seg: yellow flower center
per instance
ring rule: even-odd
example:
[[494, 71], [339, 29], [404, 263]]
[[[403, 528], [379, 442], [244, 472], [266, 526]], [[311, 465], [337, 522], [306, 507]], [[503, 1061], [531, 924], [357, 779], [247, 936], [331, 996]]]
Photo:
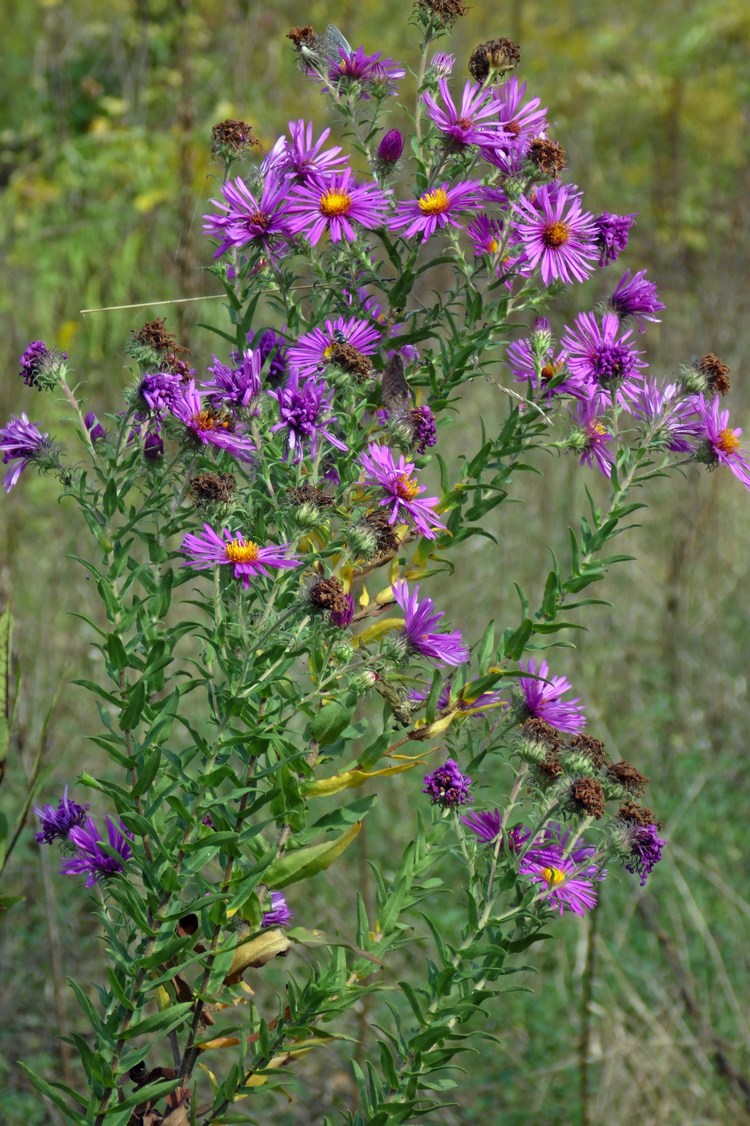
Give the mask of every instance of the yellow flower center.
[[408, 476], [402, 474], [397, 476], [395, 483], [395, 491], [399, 498], [408, 501], [412, 500], [422, 489], [416, 481], [410, 480]]
[[331, 218], [346, 214], [350, 209], [352, 201], [351, 195], [347, 192], [339, 189], [331, 189], [323, 194], [320, 199], [320, 210], [326, 217]]
[[719, 432], [719, 436], [716, 444], [725, 454], [732, 454], [738, 452], [741, 447], [741, 443], [739, 439], [731, 429], [724, 429]]
[[229, 415], [225, 414], [219, 414], [214, 410], [207, 408], [194, 415], [192, 421], [197, 429], [205, 431], [210, 431], [221, 429], [230, 431], [234, 429], [233, 421]]
[[438, 188], [424, 194], [418, 201], [418, 205], [420, 209], [424, 214], [433, 215], [438, 215], [444, 213], [449, 209], [450, 203], [447, 192], [443, 188]]
[[607, 434], [605, 426], [600, 422], [595, 422], [590, 425], [589, 430], [592, 435], [599, 435], [603, 436]]
[[571, 229], [569, 225], [561, 220], [557, 220], [546, 225], [542, 234], [543, 241], [548, 248], [558, 248], [567, 242], [571, 236]]
[[241, 539], [229, 543], [225, 547], [226, 556], [229, 561], [233, 563], [245, 563], [255, 561], [258, 557], [260, 548], [253, 541], [245, 541]]
[[497, 239], [492, 238], [488, 245], [488, 249], [490, 253], [494, 254], [498, 252], [500, 245]]
[[566, 877], [566, 873], [554, 867], [543, 867], [540, 873], [550, 888], [557, 886], [565, 882]]

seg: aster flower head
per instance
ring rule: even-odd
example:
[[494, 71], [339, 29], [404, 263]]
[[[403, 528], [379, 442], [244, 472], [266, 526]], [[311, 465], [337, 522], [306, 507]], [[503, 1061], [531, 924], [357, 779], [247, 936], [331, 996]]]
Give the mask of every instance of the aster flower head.
[[496, 841], [501, 831], [502, 818], [499, 809], [492, 811], [472, 811], [459, 819], [484, 843], [492, 843]]
[[32, 341], [27, 347], [19, 358], [21, 377], [26, 385], [40, 390], [45, 389], [51, 389], [57, 386], [66, 374], [67, 353], [49, 349], [43, 341]]
[[187, 385], [183, 385], [169, 408], [174, 417], [181, 421], [199, 443], [212, 445], [225, 450], [238, 459], [247, 462], [252, 461], [253, 444], [243, 431], [242, 424], [226, 413], [204, 402], [194, 383], [190, 381]]
[[293, 918], [293, 914], [284, 896], [281, 892], [272, 891], [270, 894], [270, 909], [262, 914], [261, 928], [275, 927], [288, 927], [291, 923]]
[[138, 398], [152, 414], [160, 417], [171, 407], [180, 393], [184, 381], [178, 374], [165, 371], [158, 371], [153, 373], [145, 373], [137, 389]]
[[436, 52], [430, 60], [429, 69], [436, 78], [448, 78], [452, 72], [455, 65], [455, 57], [453, 54], [444, 52]]
[[449, 757], [442, 766], [438, 767], [435, 771], [424, 776], [424, 786], [422, 792], [429, 795], [433, 805], [437, 804], [445, 809], [469, 803], [474, 800], [470, 793], [471, 779], [463, 774], [455, 761]]
[[188, 533], [183, 539], [180, 550], [190, 558], [182, 565], [198, 570], [205, 570], [224, 565], [233, 565], [235, 578], [242, 581], [245, 588], [249, 587], [250, 579], [258, 575], [269, 576], [271, 569], [285, 569], [300, 566], [302, 562], [295, 558], [289, 558], [290, 544], [261, 546], [250, 540], [246, 540], [239, 531], [232, 533], [228, 528], [224, 528], [221, 536], [206, 522], [203, 534]]
[[643, 421], [652, 432], [651, 442], [675, 452], [688, 453], [695, 449], [697, 424], [694, 403], [675, 382], [662, 386], [654, 379], [647, 378], [633, 392], [626, 404], [626, 409], [635, 417]]
[[47, 434], [42, 434], [38, 428], [28, 420], [26, 413], [22, 412], [20, 417], [12, 416], [9, 422], [0, 429], [0, 448], [3, 463], [11, 466], [6, 475], [3, 482], [6, 493], [11, 491], [28, 465], [34, 462], [44, 468], [48, 463], [52, 466], [54, 459], [54, 446]]
[[382, 333], [380, 329], [373, 326], [370, 322], [353, 317], [349, 318], [340, 317], [333, 321], [326, 320], [325, 329], [317, 327], [299, 338], [295, 344], [289, 347], [287, 355], [288, 364], [298, 369], [301, 376], [308, 376], [333, 361], [336, 344], [347, 344], [363, 355], [373, 354], [377, 349]]
[[428, 404], [412, 409], [405, 418], [410, 431], [412, 444], [419, 456], [424, 454], [427, 448], [435, 446], [437, 442], [437, 428], [434, 415]]
[[405, 614], [404, 635], [409, 651], [429, 658], [439, 663], [456, 666], [465, 663], [469, 657], [469, 649], [462, 644], [461, 634], [459, 630], [443, 633], [430, 632], [444, 616], [444, 611], [435, 612], [432, 600], [428, 598], [419, 603], [419, 585], [411, 592], [407, 582], [402, 580], [392, 585], [394, 598]]
[[566, 283], [585, 280], [593, 272], [596, 253], [594, 220], [590, 213], [582, 211], [581, 194], [575, 186], [555, 183], [543, 185], [536, 190], [533, 200], [525, 197], [514, 203], [513, 241], [523, 246], [525, 252], [524, 273], [530, 273], [539, 267], [544, 285], [549, 285], [556, 280]]
[[405, 76], [406, 70], [401, 64], [392, 59], [382, 57], [381, 51], [369, 56], [362, 47], [348, 51], [340, 46], [338, 50], [339, 57], [331, 62], [327, 72], [328, 82], [341, 94], [358, 94], [366, 99], [372, 94], [378, 97], [383, 97], [395, 94], [397, 90], [396, 82]]
[[548, 129], [547, 109], [542, 106], [540, 98], [533, 98], [525, 103], [526, 83], [520, 84], [515, 74], [496, 90], [497, 116], [508, 139], [504, 144], [525, 151], [531, 138], [544, 135]]
[[623, 404], [627, 393], [631, 392], [642, 378], [641, 371], [647, 366], [642, 357], [643, 353], [635, 349], [629, 341], [633, 329], [623, 330], [619, 319], [614, 313], [604, 312], [600, 324], [594, 314], [585, 312], [578, 315], [572, 329], [568, 327], [560, 343], [567, 353], [567, 366], [572, 374], [589, 383], [592, 393], [603, 393], [609, 397], [618, 391], [618, 400]]
[[284, 381], [288, 372], [286, 339], [270, 327], [262, 333], [257, 342], [257, 350], [260, 356], [261, 367], [266, 366], [266, 380], [273, 387], [277, 386]]
[[434, 96], [427, 91], [421, 95], [427, 114], [447, 140], [451, 147], [458, 150], [469, 145], [487, 145], [498, 144], [507, 136], [497, 118], [497, 100], [493, 91], [471, 81], [466, 81], [459, 108], [455, 104], [446, 78], [439, 78], [438, 87], [443, 106], [439, 105]]
[[289, 190], [290, 182], [288, 178], [269, 173], [265, 179], [259, 199], [251, 193], [245, 182], [239, 177], [221, 186], [223, 199], [211, 201], [224, 215], [204, 215], [203, 232], [209, 236], [220, 240], [220, 245], [213, 256], [218, 258], [233, 246], [239, 248], [254, 246], [266, 253], [270, 253], [279, 242], [288, 240], [292, 233], [288, 211]]
[[[549, 402], [554, 395], [568, 394], [578, 398], [587, 398], [589, 393], [586, 380], [566, 372], [566, 353], [564, 349], [552, 347], [551, 332], [543, 340], [533, 330], [529, 337], [509, 343], [506, 353], [506, 360], [515, 381], [529, 384], [536, 395], [544, 395]], [[559, 381], [558, 377], [565, 371], [565, 378]], [[554, 386], [548, 386], [555, 380]]]
[[323, 148], [331, 132], [327, 127], [315, 140], [313, 123], [299, 119], [288, 123], [289, 136], [280, 137], [269, 154], [263, 160], [260, 171], [264, 176], [271, 172], [282, 176], [287, 175], [292, 177], [294, 182], [303, 184], [313, 179], [325, 178], [343, 170], [342, 166], [346, 165], [348, 158], [339, 146]]
[[285, 459], [291, 454], [293, 462], [299, 462], [303, 456], [303, 445], [309, 444], [311, 456], [316, 456], [319, 439], [324, 438], [342, 452], [348, 451], [348, 446], [331, 432], [329, 427], [337, 422], [336, 417], [330, 415], [332, 396], [323, 377], [314, 374], [307, 377], [300, 388], [299, 374], [296, 368], [292, 368], [286, 384], [283, 389], [268, 391], [268, 395], [277, 400], [280, 414], [280, 421], [270, 428], [272, 432], [285, 429], [287, 433], [287, 445]]
[[503, 240], [503, 222], [481, 213], [467, 225], [467, 233], [472, 242], [474, 257], [480, 257], [486, 255], [493, 257], [500, 251]]
[[603, 267], [614, 262], [626, 247], [628, 242], [630, 229], [636, 222], [636, 213], [621, 216], [605, 212], [595, 218], [596, 241], [599, 252], [599, 265]]
[[201, 391], [207, 394], [214, 408], [220, 409], [229, 405], [235, 408], [247, 409], [253, 400], [260, 394], [262, 385], [260, 374], [263, 358], [259, 350], [246, 349], [240, 354], [235, 352], [233, 356], [236, 368], [223, 364], [214, 354], [212, 363], [207, 370], [214, 376], [212, 380], [202, 382]]
[[645, 886], [648, 878], [656, 864], [662, 859], [662, 854], [667, 842], [658, 836], [658, 828], [656, 824], [644, 826], [626, 822], [624, 830], [626, 837], [626, 843], [631, 855], [625, 866], [627, 871], [640, 877], [640, 886]]
[[446, 528], [435, 513], [438, 497], [420, 497], [425, 490], [414, 477], [415, 466], [401, 455], [397, 464], [389, 447], [370, 442], [366, 452], [359, 456], [365, 472], [362, 484], [381, 488], [385, 493], [379, 504], [390, 508], [389, 524], [393, 525], [398, 521], [411, 517], [418, 532], [430, 540], [435, 538], [437, 530]]
[[562, 698], [571, 688], [570, 682], [563, 676], [550, 676], [548, 663], [545, 659], [538, 663], [534, 657], [519, 663], [523, 672], [530, 675], [520, 677], [519, 686], [522, 696], [522, 705], [525, 719], [532, 717], [541, 719], [550, 726], [558, 730], [574, 733], [581, 731], [586, 726], [586, 719], [578, 697], [564, 702]]
[[88, 804], [80, 805], [68, 797], [68, 787], [66, 786], [62, 797], [56, 807], [49, 804], [41, 808], [35, 807], [34, 812], [40, 820], [40, 831], [35, 834], [35, 839], [41, 843], [50, 844], [57, 839], [64, 840], [68, 839], [70, 830], [83, 824], [87, 819]]
[[655, 314], [665, 308], [664, 304], [660, 301], [655, 284], [646, 279], [646, 270], [642, 270], [631, 276], [631, 271], [627, 270], [618, 284], [608, 303], [608, 308], [621, 319], [632, 318], [641, 332], [645, 331], [647, 321], [658, 323], [660, 319]]
[[65, 858], [60, 869], [60, 874], [75, 875], [87, 875], [85, 887], [91, 887], [101, 880], [123, 871], [125, 862], [133, 855], [129, 842], [134, 836], [120, 823], [116, 823], [107, 815], [108, 851], [103, 847], [105, 843], [93, 819], [89, 818], [85, 822], [70, 829], [67, 839], [76, 847], [76, 853], [71, 857]]
[[614, 435], [607, 430], [603, 400], [595, 396], [578, 402], [571, 413], [573, 428], [565, 443], [567, 447], [579, 455], [579, 463], [598, 468], [605, 477], [610, 478], [615, 455], [607, 444], [614, 440]]
[[288, 204], [293, 234], [303, 233], [312, 246], [316, 244], [326, 232], [334, 243], [344, 240], [352, 242], [358, 238], [359, 228], [373, 229], [384, 225], [389, 202], [376, 184], [359, 184], [354, 180], [352, 170], [347, 169], [323, 178], [311, 178], [305, 185], [298, 185], [289, 195]]
[[402, 133], [397, 129], [392, 129], [384, 134], [379, 144], [376, 159], [377, 166], [382, 170], [391, 169], [400, 159], [403, 153], [404, 141]]
[[712, 469], [719, 465], [726, 465], [733, 474], [746, 488], [750, 489], [750, 466], [746, 455], [742, 453], [740, 438], [743, 429], [729, 427], [729, 412], [721, 409], [721, 399], [717, 395], [710, 402], [701, 394], [692, 398], [696, 411], [696, 427], [697, 445], [693, 458]]
[[586, 863], [587, 857], [578, 862], [573, 854], [566, 854], [562, 845], [545, 840], [538, 849], [536, 841], [522, 858], [519, 867], [519, 874], [528, 877], [538, 888], [537, 898], [548, 905], [562, 916], [566, 910], [581, 916], [596, 906], [597, 898], [595, 883], [605, 878], [607, 872], [594, 863]]
[[417, 200], [399, 202], [395, 214], [387, 221], [389, 229], [402, 232], [404, 239], [422, 234], [424, 242], [437, 231], [447, 226], [463, 227], [457, 218], [467, 212], [477, 211], [484, 203], [484, 189], [481, 181], [466, 181], [451, 185], [445, 182], [424, 192]]

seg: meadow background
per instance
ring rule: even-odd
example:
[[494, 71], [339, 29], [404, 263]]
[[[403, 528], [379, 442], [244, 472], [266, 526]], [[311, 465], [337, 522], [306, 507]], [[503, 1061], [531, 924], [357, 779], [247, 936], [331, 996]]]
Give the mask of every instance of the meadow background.
[[[750, 877], [748, 873], [748, 632], [750, 625], [750, 498], [730, 474], [694, 470], [652, 485], [640, 527], [617, 545], [638, 559], [615, 569], [594, 593], [615, 605], [590, 610], [576, 645], [555, 660], [587, 705], [590, 732], [645, 771], [670, 849], [642, 893], [633, 880], [608, 881], [596, 914], [555, 922], [565, 941], [543, 944], [523, 982], [535, 993], [510, 992], [492, 1013], [495, 1042], [464, 1058], [466, 1076], [454, 1095], [461, 1107], [435, 1116], [445, 1126], [482, 1121], [512, 1126], [731, 1124], [750, 1121]], [[200, 219], [217, 187], [208, 147], [211, 124], [227, 117], [245, 118], [268, 148], [292, 117], [327, 122], [324, 98], [299, 73], [285, 35], [291, 25], [336, 23], [352, 43], [415, 65], [417, 40], [402, 0], [329, 4], [247, 0], [112, 0], [108, 3], [0, 0], [3, 41], [0, 51], [0, 419], [24, 409], [41, 428], [60, 433], [61, 403], [21, 387], [16, 358], [32, 338], [66, 350], [91, 408], [114, 411], [130, 378], [123, 347], [131, 330], [158, 315], [192, 349], [194, 366], [204, 368], [216, 343], [194, 326], [219, 319], [218, 302], [164, 303], [216, 293]], [[454, 83], [463, 84], [469, 52], [481, 40], [505, 34], [522, 45], [521, 77], [547, 107], [570, 164], [564, 178], [581, 186], [590, 211], [639, 212], [622, 268], [647, 269], [668, 309], [646, 336], [649, 363], [660, 373], [711, 350], [730, 365], [732, 425], [750, 425], [750, 392], [743, 377], [750, 345], [750, 67], [750, 9], [740, 0], [635, 0], [605, 11], [596, 0], [476, 2], [441, 48], [457, 54]], [[41, 802], [54, 800], [64, 784], [98, 763], [98, 749], [86, 738], [99, 724], [92, 698], [69, 681], [98, 674], [90, 630], [69, 612], [96, 613], [84, 572], [66, 554], [85, 547], [77, 514], [56, 503], [56, 483], [30, 474], [0, 506], [0, 599], [13, 607], [20, 718], [9, 751], [0, 810], [16, 811], [41, 752]], [[6, 871], [7, 891], [25, 899], [0, 919], [0, 1117], [8, 1126], [58, 1123], [59, 1115], [30, 1090], [17, 1061], [76, 1085], [75, 1066], [58, 1034], [81, 1026], [66, 974], [91, 983], [100, 974], [101, 946], [82, 888], [56, 875], [57, 857], [37, 848], [30, 823]], [[548, 568], [547, 545], [564, 549], [567, 527], [584, 511], [586, 483], [603, 499], [606, 485], [576, 461], [547, 459], [517, 482], [516, 498], [489, 527], [500, 542], [473, 539], [438, 595], [452, 622], [475, 640], [491, 616], [502, 626], [517, 616], [513, 579], [538, 597]], [[395, 781], [346, 860], [319, 879], [313, 896], [292, 904], [301, 925], [349, 929], [355, 883], [369, 895], [368, 856], [387, 866], [399, 833], [406, 833], [422, 781], [411, 774]], [[314, 1124], [353, 1097], [344, 1059], [333, 1052], [302, 1063], [291, 1101], [258, 1099], [257, 1121], [273, 1126]], [[478, 440], [479, 418], [503, 418], [508, 405], [495, 379], [471, 384], [458, 422], [440, 438], [449, 461]], [[619, 266], [566, 294], [560, 316], [590, 308], [619, 278]], [[378, 1009], [356, 1014], [357, 1054], [367, 1053]], [[143, 309], [82, 314], [81, 309], [148, 302]]]

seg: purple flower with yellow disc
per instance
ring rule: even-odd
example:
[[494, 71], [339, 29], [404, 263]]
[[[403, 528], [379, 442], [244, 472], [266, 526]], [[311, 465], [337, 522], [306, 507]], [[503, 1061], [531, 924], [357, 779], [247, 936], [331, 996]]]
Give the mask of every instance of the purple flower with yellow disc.
[[331, 361], [334, 344], [345, 343], [364, 355], [373, 354], [376, 350], [381, 338], [381, 330], [373, 326], [370, 322], [353, 317], [349, 318], [340, 317], [333, 321], [326, 320], [324, 329], [317, 327], [299, 338], [288, 350], [287, 361], [289, 365], [297, 367], [301, 376], [308, 376]]
[[469, 657], [469, 649], [462, 644], [461, 632], [457, 630], [443, 633], [430, 632], [444, 616], [444, 611], [434, 611], [434, 605], [431, 599], [425, 598], [420, 604], [418, 584], [411, 592], [407, 582], [402, 580], [392, 585], [394, 598], [404, 613], [404, 634], [408, 650], [412, 653], [424, 656], [439, 663], [456, 666], [465, 663]]
[[124, 863], [133, 855], [128, 841], [133, 839], [133, 835], [120, 823], [116, 823], [107, 815], [106, 820], [109, 851], [105, 851], [104, 842], [93, 819], [88, 818], [85, 825], [78, 825], [70, 829], [68, 840], [77, 848], [74, 856], [65, 858], [60, 869], [60, 874], [73, 875], [87, 875], [85, 887], [91, 887], [101, 880], [124, 871]]
[[514, 206], [515, 215], [513, 229], [514, 241], [523, 246], [526, 257], [523, 268], [527, 274], [539, 267], [543, 283], [547, 286], [557, 279], [565, 283], [585, 280], [593, 271], [597, 254], [596, 233], [592, 214], [583, 211], [581, 194], [577, 187], [556, 182], [538, 187], [533, 198], [522, 198]]
[[271, 569], [293, 568], [301, 565], [301, 560], [289, 558], [290, 544], [261, 546], [250, 540], [246, 540], [239, 531], [232, 533], [228, 528], [224, 528], [221, 536], [206, 522], [203, 534], [186, 533], [179, 550], [190, 557], [183, 565], [198, 570], [204, 570], [223, 565], [233, 565], [235, 578], [242, 581], [245, 588], [249, 588], [250, 578], [259, 575], [268, 576]]
[[424, 242], [437, 231], [447, 226], [462, 227], [457, 216], [478, 210], [484, 203], [484, 189], [481, 181], [465, 181], [454, 185], [444, 182], [439, 186], [426, 191], [416, 200], [405, 201], [397, 204], [396, 212], [388, 221], [389, 229], [401, 232], [404, 239], [422, 234]]
[[548, 127], [546, 108], [542, 106], [539, 98], [534, 98], [524, 103], [526, 84], [521, 84], [515, 75], [507, 79], [498, 89], [496, 99], [498, 120], [509, 138], [509, 142], [503, 141], [501, 147], [515, 147], [525, 151], [531, 138], [545, 133]]
[[605, 878], [607, 872], [595, 864], [586, 864], [584, 859], [584, 867], [574, 859], [574, 855], [566, 855], [563, 846], [546, 841], [541, 849], [536, 849], [536, 842], [522, 858], [519, 867], [519, 874], [528, 878], [539, 888], [537, 898], [548, 905], [562, 916], [566, 910], [581, 916], [596, 906], [597, 900], [596, 882]]
[[362, 483], [367, 486], [380, 487], [386, 494], [379, 504], [390, 508], [389, 524], [411, 517], [418, 532], [430, 540], [435, 538], [437, 530], [446, 528], [435, 513], [438, 497], [419, 497], [425, 490], [425, 486], [420, 485], [413, 475], [415, 471], [414, 463], [407, 462], [402, 454], [397, 464], [389, 447], [370, 442], [366, 451], [359, 456], [365, 473]]
[[694, 456], [695, 460], [714, 468], [719, 465], [725, 465], [746, 488], [750, 489], [750, 467], [746, 455], [741, 453], [740, 428], [733, 429], [729, 427], [729, 410], [721, 410], [721, 400], [717, 395], [710, 403], [701, 393], [692, 399], [696, 412], [696, 423], [697, 447]]
[[243, 425], [231, 414], [204, 402], [194, 383], [192, 381], [183, 386], [170, 405], [170, 411], [193, 435], [200, 443], [213, 445], [228, 452], [239, 460], [247, 462], [251, 461], [254, 445], [244, 432]]
[[41, 843], [51, 844], [56, 839], [64, 840], [68, 839], [71, 829], [82, 825], [87, 819], [87, 812], [89, 805], [80, 805], [68, 797], [68, 787], [66, 786], [62, 797], [56, 807], [49, 804], [41, 808], [35, 807], [34, 812], [40, 820], [40, 831], [35, 834], [36, 840]]
[[570, 682], [563, 676], [550, 676], [548, 663], [543, 659], [538, 665], [535, 657], [519, 663], [523, 672], [530, 675], [520, 677], [519, 685], [522, 695], [523, 718], [538, 718], [558, 730], [574, 733], [580, 732], [586, 725], [586, 719], [578, 698], [566, 701], [561, 698], [571, 689]]
[[289, 193], [289, 212], [293, 234], [303, 233], [312, 245], [316, 244], [327, 231], [333, 242], [357, 240], [358, 228], [373, 229], [384, 225], [388, 202], [379, 188], [373, 184], [359, 184], [354, 181], [352, 172], [348, 168], [324, 178], [313, 178], [303, 185], [299, 185]]
[[610, 479], [615, 456], [607, 444], [614, 440], [614, 435], [608, 431], [605, 420], [604, 400], [593, 396], [577, 403], [571, 414], [573, 429], [564, 444], [570, 449], [579, 455], [579, 464], [597, 467], [603, 475]]

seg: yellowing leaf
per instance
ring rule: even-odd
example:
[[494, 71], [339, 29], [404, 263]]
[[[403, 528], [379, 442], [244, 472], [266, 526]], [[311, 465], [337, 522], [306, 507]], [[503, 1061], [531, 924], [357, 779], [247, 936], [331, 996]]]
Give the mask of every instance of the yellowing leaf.
[[328, 796], [346, 789], [361, 787], [368, 779], [379, 776], [386, 776], [402, 773], [411, 769], [418, 764], [419, 759], [405, 763], [370, 772], [357, 769], [352, 769], [331, 777], [308, 783], [303, 788], [304, 795], [308, 797], [317, 797]]
[[369, 594], [365, 585], [363, 584], [361, 593], [359, 599], [359, 603], [360, 607], [365, 608], [369, 605], [370, 601]]

